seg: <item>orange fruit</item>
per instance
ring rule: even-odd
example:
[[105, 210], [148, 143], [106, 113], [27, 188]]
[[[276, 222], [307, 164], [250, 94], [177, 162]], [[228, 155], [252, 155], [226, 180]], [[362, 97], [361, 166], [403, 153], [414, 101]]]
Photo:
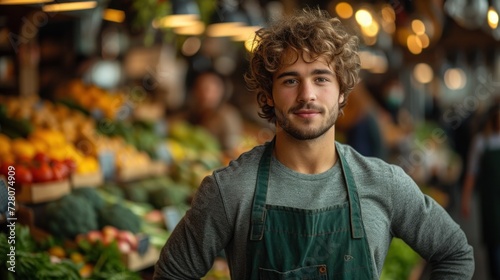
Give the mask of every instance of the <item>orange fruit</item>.
[[54, 246], [50, 248], [49, 247], [48, 253], [53, 256], [55, 256], [61, 259], [65, 258], [66, 257], [66, 253], [64, 249], [60, 246]]

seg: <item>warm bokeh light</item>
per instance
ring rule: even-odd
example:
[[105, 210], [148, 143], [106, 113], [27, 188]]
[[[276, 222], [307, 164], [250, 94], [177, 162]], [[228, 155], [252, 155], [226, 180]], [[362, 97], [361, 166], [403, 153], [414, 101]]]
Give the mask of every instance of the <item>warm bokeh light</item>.
[[434, 75], [432, 69], [428, 64], [424, 63], [419, 63], [414, 67], [413, 71], [413, 75], [416, 81], [420, 82], [418, 83], [426, 84], [432, 81]]
[[158, 28], [174, 28], [190, 26], [192, 25], [199, 20], [199, 16], [192, 14], [179, 14], [177, 15], [170, 15], [163, 17], [158, 20], [153, 21], [153, 27]]
[[103, 19], [109, 21], [116, 22], [120, 23], [124, 21], [125, 17], [125, 12], [120, 10], [114, 9], [108, 9], [110, 8], [103, 10]]
[[243, 23], [237, 22], [230, 22], [226, 23], [222, 23], [210, 24], [207, 28], [207, 33], [206, 31], [207, 36], [212, 37], [230, 37], [235, 36], [240, 34], [239, 29], [239, 27], [243, 27]]
[[391, 5], [385, 4], [384, 4], [381, 10], [382, 20], [389, 23], [390, 22], [394, 23], [396, 19], [396, 15]]
[[379, 31], [379, 25], [376, 21], [372, 21], [372, 23], [368, 26], [366, 26], [362, 27], [362, 30], [363, 34], [369, 37], [376, 37]]
[[425, 29], [425, 25], [421, 20], [417, 19], [413, 19], [415, 20], [412, 20], [411, 25], [412, 29], [415, 34], [420, 35], [425, 34], [426, 28]]
[[364, 35], [363, 40], [364, 44], [368, 46], [372, 46], [376, 44], [377, 42], [377, 37], [365, 36]]
[[372, 73], [383, 73], [387, 72], [388, 66], [388, 61], [385, 55], [378, 54], [370, 51], [360, 51], [359, 53], [361, 65], [361, 68], [367, 70]]
[[255, 36], [255, 32], [261, 28], [260, 26], [241, 26], [243, 27], [239, 27], [239, 34], [236, 35], [231, 38], [235, 41], [242, 42], [249, 40], [252, 40]]
[[365, 27], [367, 27], [371, 25], [373, 21], [372, 15], [368, 11], [364, 9], [361, 9], [357, 11], [355, 15], [356, 20], [360, 26]]
[[427, 34], [422, 34], [417, 36], [421, 43], [422, 47], [422, 48], [426, 49], [425, 48], [429, 47], [430, 43], [429, 35], [428, 37]]
[[373, 64], [373, 61], [371, 53], [368, 51], [359, 51], [359, 55], [361, 64], [361, 69], [367, 69], [367, 70], [371, 68]]
[[444, 75], [444, 82], [446, 86], [447, 87], [452, 90], [458, 90], [464, 88], [466, 84], [467, 80], [465, 73], [462, 69], [458, 68], [451, 68], [447, 70], [446, 71]]
[[254, 41], [255, 40], [251, 39], [244, 42], [245, 49], [249, 52], [253, 52], [253, 51], [255, 47]]
[[396, 26], [395, 22], [392, 22], [382, 21], [382, 28], [385, 32], [389, 34], [393, 34], [396, 30]]
[[499, 16], [497, 11], [492, 7], [491, 6], [488, 10], [487, 17], [488, 21], [488, 25], [493, 29], [497, 28], [499, 20]]
[[39, 4], [52, 2], [55, 0], [1, 0], [0, 3], [0, 5], [17, 5], [34, 4]]
[[205, 29], [205, 24], [201, 21], [193, 21], [190, 25], [174, 28], [174, 32], [179, 35], [200, 35], [204, 33]]
[[344, 2], [339, 2], [335, 7], [335, 11], [340, 18], [346, 19], [351, 18], [353, 14], [353, 10], [352, 6], [348, 3]]
[[183, 55], [188, 56], [192, 56], [198, 52], [200, 50], [202, 42], [201, 41], [198, 37], [190, 37], [186, 39], [182, 45], [181, 51]]
[[44, 5], [42, 9], [45, 12], [57, 12], [70, 11], [81, 10], [92, 9], [96, 7], [98, 2], [94, 1], [85, 1], [83, 2], [72, 2], [62, 3], [56, 4]]
[[420, 38], [415, 35], [409, 35], [407, 38], [407, 46], [409, 51], [413, 54], [420, 54], [422, 51], [422, 43], [420, 39]]

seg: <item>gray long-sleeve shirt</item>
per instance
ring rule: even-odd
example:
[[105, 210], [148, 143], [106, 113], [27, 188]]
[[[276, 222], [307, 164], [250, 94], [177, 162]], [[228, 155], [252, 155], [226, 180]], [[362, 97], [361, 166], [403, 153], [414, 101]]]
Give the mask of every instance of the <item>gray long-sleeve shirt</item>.
[[[380, 275], [392, 237], [398, 237], [402, 239], [433, 266], [432, 279], [471, 279], [474, 270], [473, 249], [468, 243], [465, 234], [441, 206], [431, 198], [423, 194], [414, 182], [401, 168], [386, 163], [379, 159], [364, 157], [348, 146], [341, 144], [337, 146], [351, 168], [358, 189], [364, 225], [374, 265], [375, 275]], [[156, 265], [154, 279], [198, 279], [204, 276], [212, 266], [213, 260], [224, 248], [231, 272], [231, 279], [247, 279], [249, 268], [246, 260], [251, 208], [254, 193], [258, 164], [265, 146], [259, 146], [244, 154], [224, 168], [217, 170], [203, 180], [190, 209], [173, 232], [163, 249]], [[339, 161], [327, 172], [312, 175], [298, 173], [284, 166], [273, 157], [271, 162], [267, 204], [307, 209], [315, 209], [342, 203], [347, 200], [346, 188]]]

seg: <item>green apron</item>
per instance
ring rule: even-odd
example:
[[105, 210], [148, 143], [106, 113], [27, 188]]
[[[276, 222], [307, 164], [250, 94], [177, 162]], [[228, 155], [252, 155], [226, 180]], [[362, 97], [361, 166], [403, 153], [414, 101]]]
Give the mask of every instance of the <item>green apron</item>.
[[487, 147], [483, 152], [480, 163], [480, 170], [477, 181], [477, 184], [480, 195], [482, 224], [482, 235], [485, 243], [489, 245], [500, 245], [500, 149], [494, 149]]
[[271, 205], [266, 204], [270, 164], [274, 142], [268, 143], [259, 164], [258, 175], [251, 216], [251, 222], [249, 248], [247, 255], [250, 279], [305, 279], [309, 280], [324, 279], [360, 279], [364, 280], [375, 279], [370, 252], [362, 221], [359, 199], [355, 183], [349, 167], [343, 156], [339, 153], [340, 160], [347, 187], [348, 201], [342, 204], [311, 210]]

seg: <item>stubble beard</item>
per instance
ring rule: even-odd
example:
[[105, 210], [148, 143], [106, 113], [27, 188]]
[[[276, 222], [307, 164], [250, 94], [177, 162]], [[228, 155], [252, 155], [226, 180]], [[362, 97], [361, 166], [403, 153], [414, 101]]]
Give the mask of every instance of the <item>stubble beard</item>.
[[[295, 125], [287, 116], [283, 111], [275, 109], [276, 117], [276, 123], [289, 135], [294, 138], [298, 140], [311, 140], [319, 138], [332, 128], [335, 124], [339, 114], [338, 105], [337, 103], [337, 108], [331, 108], [331, 113], [325, 121], [321, 123], [319, 127], [308, 127], [314, 122], [311, 120], [302, 120], [302, 123]], [[292, 108], [288, 111], [288, 114], [293, 114], [293, 112], [299, 109], [304, 108], [312, 108], [307, 104], [303, 105]], [[321, 114], [325, 112], [324, 110], [320, 110]], [[302, 127], [307, 126], [306, 129]]]

